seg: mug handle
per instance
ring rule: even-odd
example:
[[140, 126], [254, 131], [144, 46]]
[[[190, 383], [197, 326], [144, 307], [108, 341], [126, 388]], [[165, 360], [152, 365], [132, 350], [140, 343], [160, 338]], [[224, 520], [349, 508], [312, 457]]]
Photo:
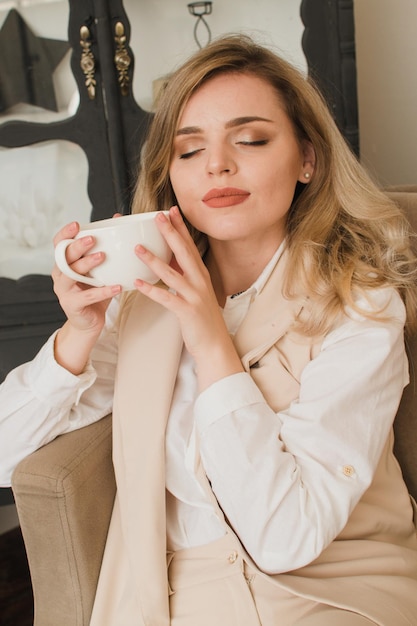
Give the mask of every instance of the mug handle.
[[95, 287], [101, 287], [105, 285], [102, 282], [92, 277], [79, 274], [69, 267], [66, 257], [66, 250], [69, 245], [73, 243], [74, 239], [64, 239], [59, 242], [55, 248], [55, 260], [58, 267], [63, 274], [77, 282], [80, 282]]

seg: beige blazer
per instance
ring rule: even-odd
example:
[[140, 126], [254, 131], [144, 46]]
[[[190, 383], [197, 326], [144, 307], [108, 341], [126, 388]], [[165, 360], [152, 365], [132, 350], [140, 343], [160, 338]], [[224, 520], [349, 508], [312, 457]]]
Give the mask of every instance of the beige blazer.
[[[114, 405], [114, 462], [118, 489], [91, 624], [97, 626], [120, 624], [124, 626], [169, 626], [169, 618], [166, 556], [164, 439], [166, 425], [183, 343], [176, 317], [138, 293], [125, 308], [121, 321], [119, 358]], [[392, 436], [387, 442], [373, 482], [357, 506], [341, 535], [310, 565], [294, 571], [271, 577], [277, 584], [302, 596], [361, 613], [382, 626], [415, 626], [417, 622], [417, 542], [411, 502], [392, 451]], [[303, 303], [286, 301], [280, 294], [285, 264], [285, 254], [254, 303], [235, 337], [235, 344], [246, 370], [250, 373], [275, 411], [285, 407], [299, 394], [300, 373], [318, 351], [322, 340], [304, 339], [289, 330], [293, 321], [302, 311]], [[199, 475], [202, 485], [217, 508], [217, 504], [201, 466]], [[250, 369], [260, 358], [264, 367]]]

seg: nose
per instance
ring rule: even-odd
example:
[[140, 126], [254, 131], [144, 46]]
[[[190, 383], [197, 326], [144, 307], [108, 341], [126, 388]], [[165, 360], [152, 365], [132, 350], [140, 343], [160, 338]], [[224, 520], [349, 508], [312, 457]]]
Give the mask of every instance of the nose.
[[207, 150], [207, 170], [209, 174], [214, 175], [231, 174], [235, 172], [237, 166], [230, 147], [222, 144], [211, 145]]

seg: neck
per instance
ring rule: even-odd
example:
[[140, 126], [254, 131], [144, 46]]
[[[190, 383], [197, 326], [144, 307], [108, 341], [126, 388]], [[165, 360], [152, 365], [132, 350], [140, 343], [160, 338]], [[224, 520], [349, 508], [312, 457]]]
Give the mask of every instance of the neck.
[[209, 241], [209, 248], [205, 258], [205, 262], [210, 274], [219, 305], [223, 307], [226, 301], [226, 297], [244, 291], [250, 287], [259, 276], [278, 248], [279, 242], [271, 248], [260, 248], [253, 252], [248, 251], [245, 246], [233, 245], [229, 242], [225, 242]]

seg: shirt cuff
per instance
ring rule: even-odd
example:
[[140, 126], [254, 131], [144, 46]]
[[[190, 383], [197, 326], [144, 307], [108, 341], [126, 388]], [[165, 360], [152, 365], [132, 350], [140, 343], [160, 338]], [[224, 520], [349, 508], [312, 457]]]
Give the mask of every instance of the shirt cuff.
[[91, 362], [88, 363], [83, 373], [78, 376], [73, 374], [58, 364], [54, 356], [54, 344], [56, 335], [58, 331], [56, 331], [46, 342], [32, 362], [29, 375], [29, 381], [32, 392], [37, 399], [51, 406], [70, 406], [77, 405], [83, 392], [91, 386], [97, 378], [97, 374]]
[[200, 394], [197, 399], [194, 408], [195, 421], [200, 435], [211, 425], [218, 420], [238, 410], [254, 404], [265, 403], [265, 399], [249, 373], [241, 372], [226, 377], [214, 383]]

